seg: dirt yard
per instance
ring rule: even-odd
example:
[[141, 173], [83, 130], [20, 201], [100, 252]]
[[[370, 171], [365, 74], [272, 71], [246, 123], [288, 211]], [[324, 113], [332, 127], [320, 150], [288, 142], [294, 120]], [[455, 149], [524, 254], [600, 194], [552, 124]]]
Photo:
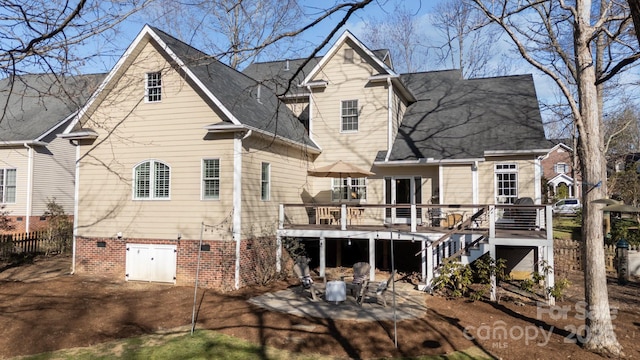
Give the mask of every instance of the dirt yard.
[[[393, 347], [393, 322], [362, 322], [304, 318], [268, 311], [249, 304], [246, 300], [255, 295], [288, 287], [295, 283], [282, 281], [267, 288], [251, 288], [224, 294], [200, 290], [197, 328], [204, 328], [247, 339], [257, 344], [306, 353], [318, 353], [347, 358], [375, 358], [441, 354], [477, 347], [499, 358], [510, 359], [600, 359], [597, 355], [584, 351], [572, 341], [582, 335], [583, 325], [582, 281], [580, 274], [572, 273], [569, 296], [555, 308], [536, 307], [535, 302], [513, 294], [502, 294], [499, 304], [479, 301], [449, 300], [435, 296], [427, 297], [428, 314], [424, 318], [398, 322], [398, 350]], [[106, 280], [96, 277], [69, 275], [70, 261], [68, 257], [37, 258], [33, 263], [15, 267], [0, 267], [0, 359], [72, 347], [87, 346], [116, 339], [157, 332], [187, 332], [190, 326], [194, 293], [193, 288], [154, 284]], [[640, 283], [636, 280], [624, 287], [611, 280], [609, 287], [615, 330], [627, 358], [640, 358]]]

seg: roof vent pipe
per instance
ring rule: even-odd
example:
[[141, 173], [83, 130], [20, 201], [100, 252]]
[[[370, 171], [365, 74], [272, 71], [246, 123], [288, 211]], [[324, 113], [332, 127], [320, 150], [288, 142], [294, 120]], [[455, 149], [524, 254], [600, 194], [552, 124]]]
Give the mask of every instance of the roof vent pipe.
[[256, 96], [258, 104], [262, 104], [261, 99], [261, 85], [262, 84], [258, 83]]
[[290, 63], [288, 58], [285, 63], [285, 67], [284, 69], [285, 71], [289, 71], [290, 69]]

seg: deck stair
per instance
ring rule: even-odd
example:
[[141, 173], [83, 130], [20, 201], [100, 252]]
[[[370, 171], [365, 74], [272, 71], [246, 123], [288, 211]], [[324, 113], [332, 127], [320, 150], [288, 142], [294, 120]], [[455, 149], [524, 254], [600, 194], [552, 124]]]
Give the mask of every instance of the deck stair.
[[470, 263], [486, 253], [485, 245], [488, 244], [489, 232], [487, 229], [477, 233], [478, 237], [470, 243], [461, 246], [460, 242], [452, 238], [457, 234], [468, 234], [469, 230], [476, 231], [473, 225], [478, 223], [483, 215], [488, 214], [488, 208], [484, 207], [479, 209], [476, 213], [466, 219], [455, 224], [449, 230], [423, 250], [415, 254], [416, 256], [421, 255], [424, 250], [429, 251], [433, 261], [433, 277], [426, 279], [426, 284], [422, 285], [425, 289], [429, 289], [433, 278], [437, 277], [443, 264], [448, 261], [459, 258], [461, 263], [466, 264]]

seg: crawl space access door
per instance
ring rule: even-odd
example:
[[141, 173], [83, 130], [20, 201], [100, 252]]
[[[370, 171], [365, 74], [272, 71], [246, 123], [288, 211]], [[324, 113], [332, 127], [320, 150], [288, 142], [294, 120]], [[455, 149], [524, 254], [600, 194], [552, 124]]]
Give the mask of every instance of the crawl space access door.
[[126, 244], [126, 280], [158, 282], [175, 283], [176, 277], [177, 255], [177, 249], [176, 245], [142, 244]]

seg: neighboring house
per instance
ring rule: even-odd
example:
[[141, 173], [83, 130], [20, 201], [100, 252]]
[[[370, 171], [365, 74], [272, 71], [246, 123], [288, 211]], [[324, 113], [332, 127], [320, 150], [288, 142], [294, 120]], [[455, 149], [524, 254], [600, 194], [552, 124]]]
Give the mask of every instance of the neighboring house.
[[62, 76], [54, 76], [46, 74], [33, 74], [0, 80], [0, 103], [3, 110], [0, 120], [0, 202], [12, 220], [13, 232], [20, 232], [37, 230], [46, 223], [45, 214], [48, 202], [53, 201], [62, 206], [67, 214], [72, 215], [74, 211], [75, 149], [68, 141], [56, 137], [65, 129], [79, 108], [83, 105], [104, 75]]
[[[307, 243], [323, 273], [326, 264], [345, 265], [363, 258], [382, 267], [389, 255], [389, 231], [347, 229], [345, 208], [356, 210], [361, 225], [411, 226], [411, 230], [396, 230], [405, 267], [428, 274], [430, 259], [413, 256], [413, 252], [431, 244], [443, 234], [420, 235], [416, 225], [433, 226], [432, 207], [444, 208], [452, 204], [513, 204], [521, 197], [541, 203], [540, 158], [554, 145], [546, 141], [531, 75], [464, 80], [458, 70], [400, 75], [394, 71], [388, 52], [369, 50], [346, 31], [323, 57], [311, 59], [293, 81], [287, 81], [305, 60], [291, 60], [254, 64], [241, 73], [153, 27], [146, 25], [63, 136], [80, 145], [74, 267], [77, 272], [93, 272], [141, 280], [193, 283], [200, 262], [199, 282], [209, 287], [234, 288], [255, 282], [259, 254], [256, 239], [263, 237], [295, 237]], [[309, 172], [337, 161], [341, 160], [375, 175], [371, 176], [314, 177]], [[321, 204], [336, 207], [339, 229], [318, 230], [316, 212]], [[547, 259], [549, 243], [526, 241], [514, 244], [527, 246], [521, 257]], [[309, 229], [288, 233], [283, 226], [302, 222]], [[488, 244], [491, 254], [500, 253], [499, 242]], [[361, 251], [348, 254], [352, 239]], [[495, 223], [494, 210], [485, 221]]]
[[[550, 204], [551, 203], [562, 198], [581, 198], [581, 178], [578, 169], [574, 169], [573, 164], [572, 148], [566, 144], [569, 142], [565, 140], [550, 140], [557, 144], [550, 149], [548, 153], [541, 157], [541, 163], [543, 171], [543, 177], [546, 181], [547, 185], [547, 195]], [[577, 180], [578, 189], [577, 194], [574, 189]]]

